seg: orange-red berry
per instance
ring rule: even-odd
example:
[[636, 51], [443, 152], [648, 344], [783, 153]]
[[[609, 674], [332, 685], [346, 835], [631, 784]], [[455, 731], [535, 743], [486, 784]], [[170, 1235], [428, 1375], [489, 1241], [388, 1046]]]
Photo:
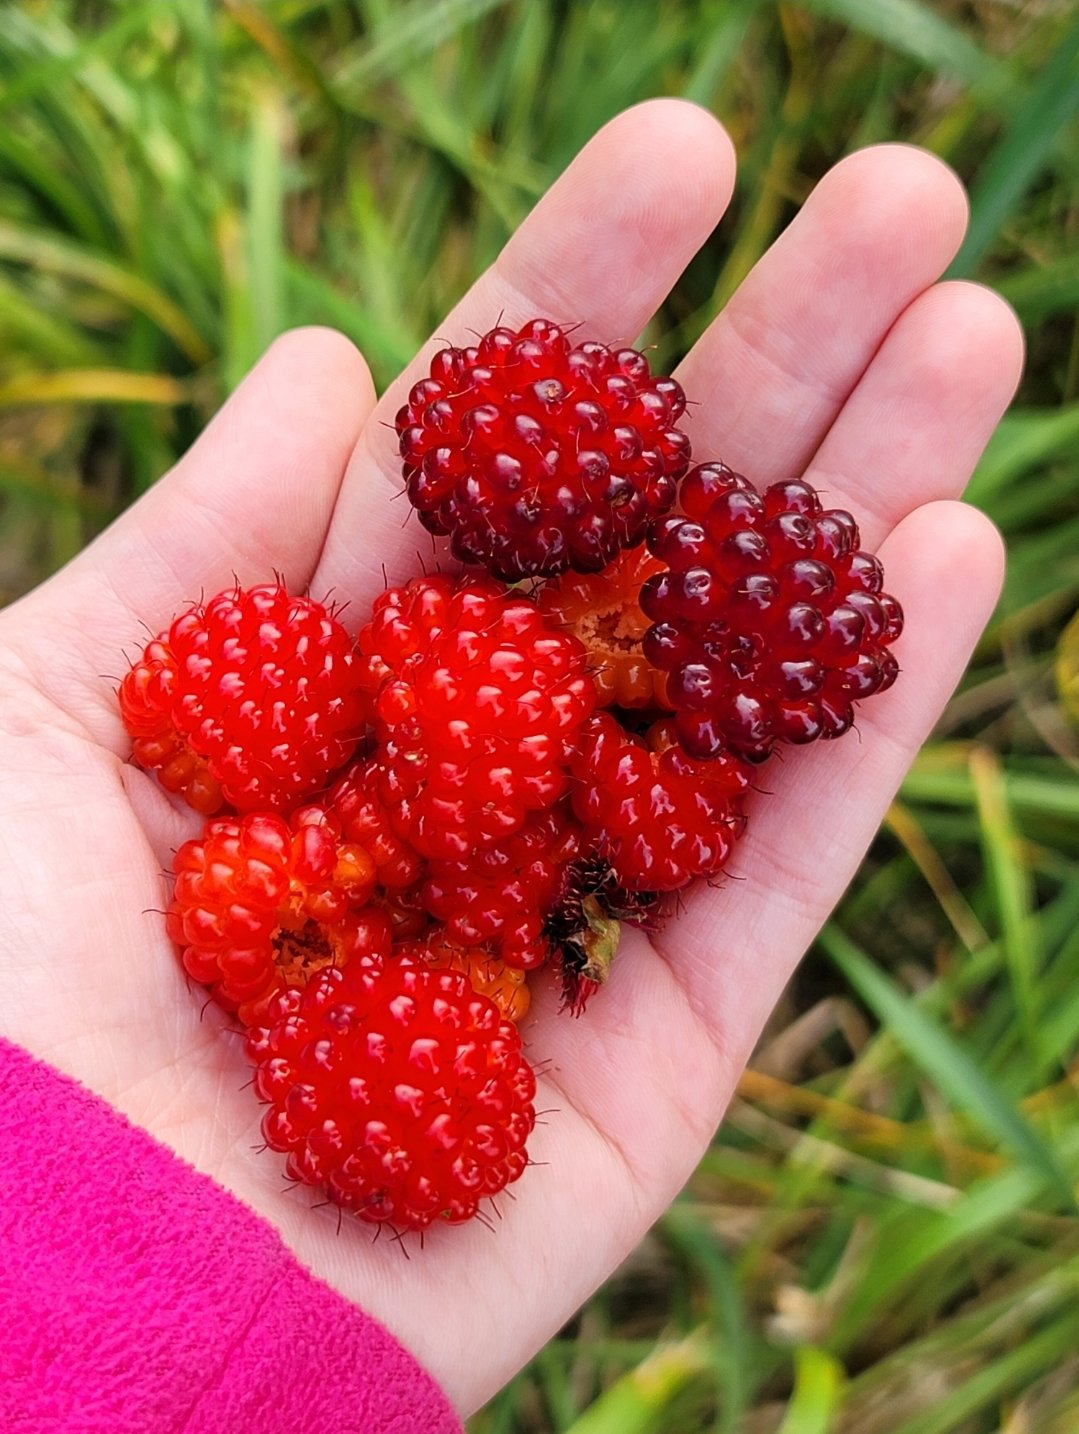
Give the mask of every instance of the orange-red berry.
[[241, 811], [286, 809], [314, 793], [350, 758], [365, 727], [365, 704], [359, 690], [351, 640], [327, 608], [307, 597], [291, 595], [278, 583], [225, 590], [205, 603], [193, 604], [149, 645], [121, 682], [118, 696], [122, 720], [133, 741], [134, 761], [155, 772], [165, 789], [182, 795], [197, 810], [208, 816], [227, 804]]
[[567, 762], [597, 698], [582, 645], [572, 636], [548, 626], [533, 602], [488, 578], [457, 580], [437, 576], [417, 579], [376, 599], [372, 619], [358, 635], [362, 683], [371, 696], [379, 745], [375, 759], [381, 775], [379, 793], [397, 831], [412, 848], [428, 858], [460, 860], [513, 834], [532, 813], [553, 806], [568, 785]]
[[249, 813], [239, 818], [211, 818], [201, 838], [182, 844], [174, 859], [175, 887], [167, 918], [168, 934], [181, 950], [183, 964], [190, 977], [210, 987], [216, 1000], [248, 1022], [256, 1019], [268, 1000], [283, 988], [303, 986], [321, 967], [345, 965], [357, 956], [389, 954], [394, 929], [387, 912], [371, 904], [376, 882], [376, 863], [362, 845], [342, 841], [338, 824], [317, 805], [298, 810], [289, 821], [274, 813]]

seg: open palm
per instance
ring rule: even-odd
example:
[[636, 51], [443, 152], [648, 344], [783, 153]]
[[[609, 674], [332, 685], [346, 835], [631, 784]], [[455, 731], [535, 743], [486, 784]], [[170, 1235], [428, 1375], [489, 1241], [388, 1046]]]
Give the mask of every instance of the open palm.
[[[76, 1077], [266, 1216], [309, 1268], [383, 1321], [427, 1365], [463, 1412], [483, 1401], [545, 1341], [639, 1239], [685, 1181], [711, 1136], [762, 1025], [794, 966], [848, 883], [905, 770], [950, 693], [997, 595], [1000, 545], [988, 521], [954, 500], [1015, 387], [1022, 343], [1009, 310], [976, 285], [936, 282], [962, 240], [966, 203], [953, 175], [925, 153], [893, 145], [860, 152], [835, 167], [694, 349], [677, 375], [694, 400], [689, 426], [697, 458], [719, 457], [761, 485], [804, 472], [832, 505], [851, 508], [907, 611], [898, 686], [862, 711], [858, 732], [837, 745], [794, 753], [769, 768], [770, 797], [757, 799], [725, 884], [694, 891], [653, 943], [628, 933], [610, 982], [579, 1022], [557, 1016], [558, 995], [541, 975], [524, 1034], [531, 1056], [548, 1063], [538, 1104], [552, 1112], [532, 1140], [533, 1168], [502, 1203], [499, 1227], [435, 1228], [411, 1258], [285, 1185], [278, 1157], [254, 1154], [259, 1114], [228, 1019], [190, 993], [160, 923], [169, 853], [198, 824], [130, 766], [109, 680], [147, 623], [160, 628], [192, 596], [283, 572], [290, 588], [347, 600], [354, 625], [385, 582], [413, 575], [424, 536], [389, 499], [401, 487], [388, 421], [430, 356], [423, 353], [377, 407], [364, 361], [344, 337], [319, 329], [288, 334], [270, 350], [177, 468], [67, 569], [0, 617], [0, 934], [0, 1032]], [[723, 213], [734, 163], [726, 136], [708, 115], [681, 102], [655, 101], [618, 117], [588, 146], [439, 330], [445, 340], [542, 314], [606, 341], [633, 339]]]

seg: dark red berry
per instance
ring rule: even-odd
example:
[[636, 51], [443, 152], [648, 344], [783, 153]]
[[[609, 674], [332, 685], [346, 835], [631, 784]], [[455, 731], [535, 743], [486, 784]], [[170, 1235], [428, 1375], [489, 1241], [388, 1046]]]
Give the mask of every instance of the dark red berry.
[[429, 377], [417, 382], [395, 420], [409, 497], [428, 531], [450, 536], [454, 555], [508, 581], [565, 571], [598, 572], [622, 550], [640, 543], [649, 520], [669, 510], [689, 459], [689, 439], [676, 425], [685, 408], [684, 395], [674, 379], [652, 377], [645, 355], [631, 348], [611, 349], [595, 341], [572, 346], [564, 330], [547, 319], [534, 319], [516, 331], [499, 326], [481, 338], [475, 347], [442, 349], [432, 360]]
[[801, 743], [843, 735], [854, 722], [854, 702], [889, 688], [899, 670], [890, 648], [903, 630], [899, 602], [883, 591], [883, 570], [875, 556], [860, 550], [856, 521], [843, 510], [824, 511], [813, 487], [797, 479], [773, 485], [761, 496], [744, 477], [715, 462], [694, 468], [681, 487], [682, 516], [664, 518], [649, 533], [649, 548], [668, 568], [644, 583], [640, 604], [653, 623], [644, 637], [644, 650], [651, 662], [668, 673], [667, 696], [675, 709], [678, 737], [691, 755], [709, 759], [730, 749], [754, 761], [768, 756], [776, 742]]

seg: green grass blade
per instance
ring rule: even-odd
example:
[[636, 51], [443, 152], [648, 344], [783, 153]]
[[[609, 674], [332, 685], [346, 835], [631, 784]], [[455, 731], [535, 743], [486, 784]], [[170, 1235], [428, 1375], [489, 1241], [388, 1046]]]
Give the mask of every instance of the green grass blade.
[[1070, 252], [1054, 261], [1036, 263], [993, 278], [993, 287], [1015, 308], [1020, 319], [1030, 327], [1061, 313], [1065, 313], [1079, 309], [1079, 254]]
[[1021, 1032], [1029, 1059], [1036, 1068], [1040, 1063], [1038, 1029], [1039, 1014], [1038, 977], [1041, 961], [1037, 925], [1033, 918], [1033, 893], [1029, 873], [1022, 864], [1017, 837], [1013, 827], [1001, 763], [987, 747], [980, 747], [971, 756], [970, 769], [975, 789], [984, 857], [991, 885], [995, 896], [1005, 954], [1012, 981]]
[[379, 26], [373, 42], [362, 45], [358, 53], [343, 58], [331, 69], [335, 86], [353, 87], [370, 84], [396, 69], [399, 65], [425, 57], [460, 31], [486, 14], [508, 4], [507, 0], [427, 0], [413, 0], [412, 4], [396, 6], [391, 16]]
[[[945, 1389], [934, 1399], [933, 1406], [893, 1430], [893, 1434], [950, 1434], [954, 1430], [972, 1427], [966, 1422], [983, 1409], [992, 1417], [996, 1428], [1008, 1428], [1007, 1423], [996, 1423], [1003, 1413], [1000, 1406], [1004, 1395], [1021, 1383], [1053, 1370], [1073, 1350], [1079, 1338], [1079, 1320], [1072, 1314], [1062, 1316], [1046, 1326], [1026, 1336], [1015, 1348], [1003, 1352], [967, 1378], [961, 1378], [955, 1387]], [[955, 1362], [962, 1369], [961, 1359]]]
[[22, 69], [20, 73], [0, 84], [0, 114], [20, 105], [24, 106], [40, 93], [69, 82], [71, 75], [91, 60], [99, 58], [118, 48], [132, 36], [144, 28], [155, 13], [160, 13], [160, 0], [149, 0], [142, 4], [129, 4], [115, 20], [92, 36], [84, 36], [67, 54], [55, 55]]
[[1057, 409], [1043, 411], [1020, 409], [1006, 415], [990, 442], [965, 495], [968, 500], [991, 508], [993, 495], [1030, 471], [1057, 456], [1069, 452], [1079, 441], [1079, 402]]
[[833, 1429], [842, 1399], [844, 1372], [840, 1363], [824, 1350], [810, 1346], [801, 1346], [795, 1352], [795, 1383], [794, 1390], [778, 1434], [827, 1434]]
[[205, 363], [211, 356], [212, 350], [178, 306], [155, 286], [117, 262], [44, 230], [27, 228], [0, 220], [0, 258], [94, 286], [128, 304], [158, 324], [196, 364]]
[[823, 0], [801, 0], [803, 8], [840, 22], [877, 40], [901, 54], [908, 55], [933, 70], [944, 70], [970, 83], [984, 81], [996, 63], [961, 30], [919, 0]]
[[265, 90], [256, 100], [253, 114], [248, 166], [248, 209], [247, 214], [248, 274], [251, 327], [247, 337], [250, 345], [246, 367], [262, 353], [285, 327], [283, 307], [284, 267], [283, 203], [284, 197], [283, 154], [285, 121], [278, 95]]
[[967, 1111], [984, 1129], [1040, 1177], [1065, 1209], [1078, 1211], [1072, 1181], [1052, 1149], [964, 1051], [958, 1041], [877, 969], [873, 962], [835, 925], [829, 925], [819, 938], [824, 949], [855, 990], [918, 1066], [930, 1076], [943, 1094], [957, 1106]]
[[699, 1271], [705, 1278], [711, 1298], [711, 1310], [716, 1329], [712, 1344], [717, 1388], [720, 1392], [721, 1412], [716, 1424], [716, 1434], [737, 1434], [751, 1392], [747, 1376], [751, 1361], [750, 1323], [730, 1262], [709, 1227], [692, 1208], [680, 1202], [668, 1211], [662, 1222], [663, 1233], [678, 1247], [690, 1269]]
[[668, 1417], [671, 1405], [678, 1396], [710, 1370], [712, 1357], [705, 1331], [697, 1329], [677, 1343], [661, 1345], [654, 1353], [614, 1384], [567, 1430], [565, 1434], [669, 1434], [671, 1427]]
[[1044, 167], [1065, 126], [1079, 111], [1079, 19], [1067, 26], [1040, 75], [1024, 96], [1013, 100], [1012, 121], [982, 167], [971, 194], [971, 222], [963, 244], [949, 271], [952, 276], [965, 276], [975, 269], [1007, 219]]

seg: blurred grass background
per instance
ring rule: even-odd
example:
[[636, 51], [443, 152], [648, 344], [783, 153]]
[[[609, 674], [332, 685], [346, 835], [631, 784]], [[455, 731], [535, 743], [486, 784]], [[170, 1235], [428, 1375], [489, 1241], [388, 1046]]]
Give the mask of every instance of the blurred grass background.
[[1021, 313], [1031, 357], [1020, 398], [979, 468], [971, 496], [1004, 528], [1012, 550], [1007, 592], [965, 682], [906, 784], [864, 869], [783, 1001], [715, 1143], [678, 1205], [578, 1318], [471, 1425], [474, 1434], [744, 1431], [748, 1434], [1070, 1434], [1079, 1422], [1079, 782], [1079, 626], [1066, 626], [1079, 606], [1079, 11], [1071, 0], [582, 0], [274, 0], [10, 1], [0, 10], [0, 600], [9, 600], [61, 564], [173, 461], [275, 333], [298, 322], [331, 322], [362, 345], [381, 384], [390, 379], [583, 142], [616, 110], [653, 94], [683, 94], [713, 109], [731, 129], [743, 161], [733, 211], [679, 284], [653, 328], [661, 366], [675, 363], [832, 162], [857, 145], [895, 138], [924, 144], [949, 161], [973, 188], [973, 227], [952, 272], [996, 284]]

